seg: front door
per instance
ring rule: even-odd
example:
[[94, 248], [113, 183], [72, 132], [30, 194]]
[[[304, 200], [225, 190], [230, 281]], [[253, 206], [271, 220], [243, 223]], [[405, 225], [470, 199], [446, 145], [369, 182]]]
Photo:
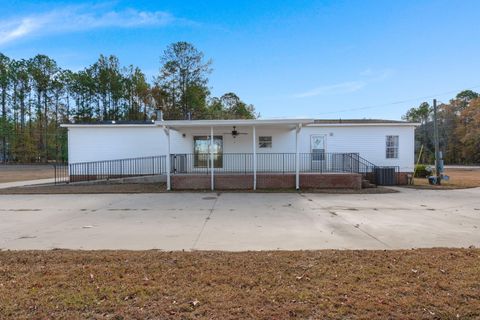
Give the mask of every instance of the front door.
[[326, 135], [311, 135], [310, 151], [311, 153], [311, 171], [324, 171], [325, 167], [326, 159], [325, 148], [326, 150]]

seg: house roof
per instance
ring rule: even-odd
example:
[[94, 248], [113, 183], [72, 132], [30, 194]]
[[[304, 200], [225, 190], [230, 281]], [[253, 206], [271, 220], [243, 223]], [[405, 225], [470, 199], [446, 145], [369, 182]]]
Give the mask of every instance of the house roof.
[[376, 123], [410, 123], [410, 122], [398, 120], [394, 120], [374, 119], [315, 119], [314, 122], [316, 124], [322, 124], [324, 123], [328, 124], [349, 123], [363, 124]]
[[312, 124], [314, 120], [312, 119], [239, 119], [235, 120], [173, 120], [157, 121], [156, 124], [161, 126], [178, 127], [194, 127], [227, 126], [240, 126], [273, 125], [303, 125]]
[[151, 120], [147, 121], [138, 120], [130, 121], [117, 121], [113, 120], [111, 121], [102, 121], [86, 123], [73, 123], [61, 124], [61, 127], [95, 127], [102, 126], [111, 127], [122, 126], [127, 127], [132, 126], [139, 127], [147, 126], [152, 127], [150, 126], [155, 126], [155, 121]]
[[292, 118], [288, 119], [248, 119], [226, 120], [184, 120], [144, 121], [107, 121], [88, 123], [61, 124], [62, 127], [95, 127], [99, 126], [114, 127], [141, 127], [146, 126], [150, 127], [154, 126], [183, 127], [197, 127], [240, 126], [266, 126], [275, 125], [294, 126], [298, 125], [325, 126], [382, 126], [386, 125], [414, 126], [419, 125], [416, 123], [397, 120], [371, 119], [319, 119], [297, 118]]

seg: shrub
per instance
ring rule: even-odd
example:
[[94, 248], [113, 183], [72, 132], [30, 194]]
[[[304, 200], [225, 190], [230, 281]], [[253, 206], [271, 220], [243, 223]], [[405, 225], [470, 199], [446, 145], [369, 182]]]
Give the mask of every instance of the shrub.
[[422, 164], [419, 164], [415, 166], [415, 177], [420, 178], [424, 178], [430, 175], [431, 173], [431, 171], [427, 169], [430, 166]]

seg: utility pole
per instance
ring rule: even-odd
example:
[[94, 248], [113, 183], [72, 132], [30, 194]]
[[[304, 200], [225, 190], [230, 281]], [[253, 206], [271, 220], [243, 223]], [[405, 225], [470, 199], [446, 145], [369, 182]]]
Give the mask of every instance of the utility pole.
[[433, 99], [433, 103], [434, 119], [433, 118], [434, 126], [434, 134], [435, 156], [435, 166], [436, 184], [440, 185], [441, 183], [441, 167], [443, 167], [441, 164], [441, 158], [439, 147], [438, 127], [437, 120], [437, 103], [436, 99]]

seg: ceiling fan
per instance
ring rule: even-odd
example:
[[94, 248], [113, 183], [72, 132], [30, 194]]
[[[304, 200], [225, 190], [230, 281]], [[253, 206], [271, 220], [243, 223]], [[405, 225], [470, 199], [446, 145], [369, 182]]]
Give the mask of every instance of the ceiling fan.
[[233, 126], [233, 130], [231, 132], [225, 133], [223, 134], [231, 134], [233, 138], [235, 138], [239, 135], [246, 135], [249, 133], [240, 132], [236, 130], [236, 126]]

